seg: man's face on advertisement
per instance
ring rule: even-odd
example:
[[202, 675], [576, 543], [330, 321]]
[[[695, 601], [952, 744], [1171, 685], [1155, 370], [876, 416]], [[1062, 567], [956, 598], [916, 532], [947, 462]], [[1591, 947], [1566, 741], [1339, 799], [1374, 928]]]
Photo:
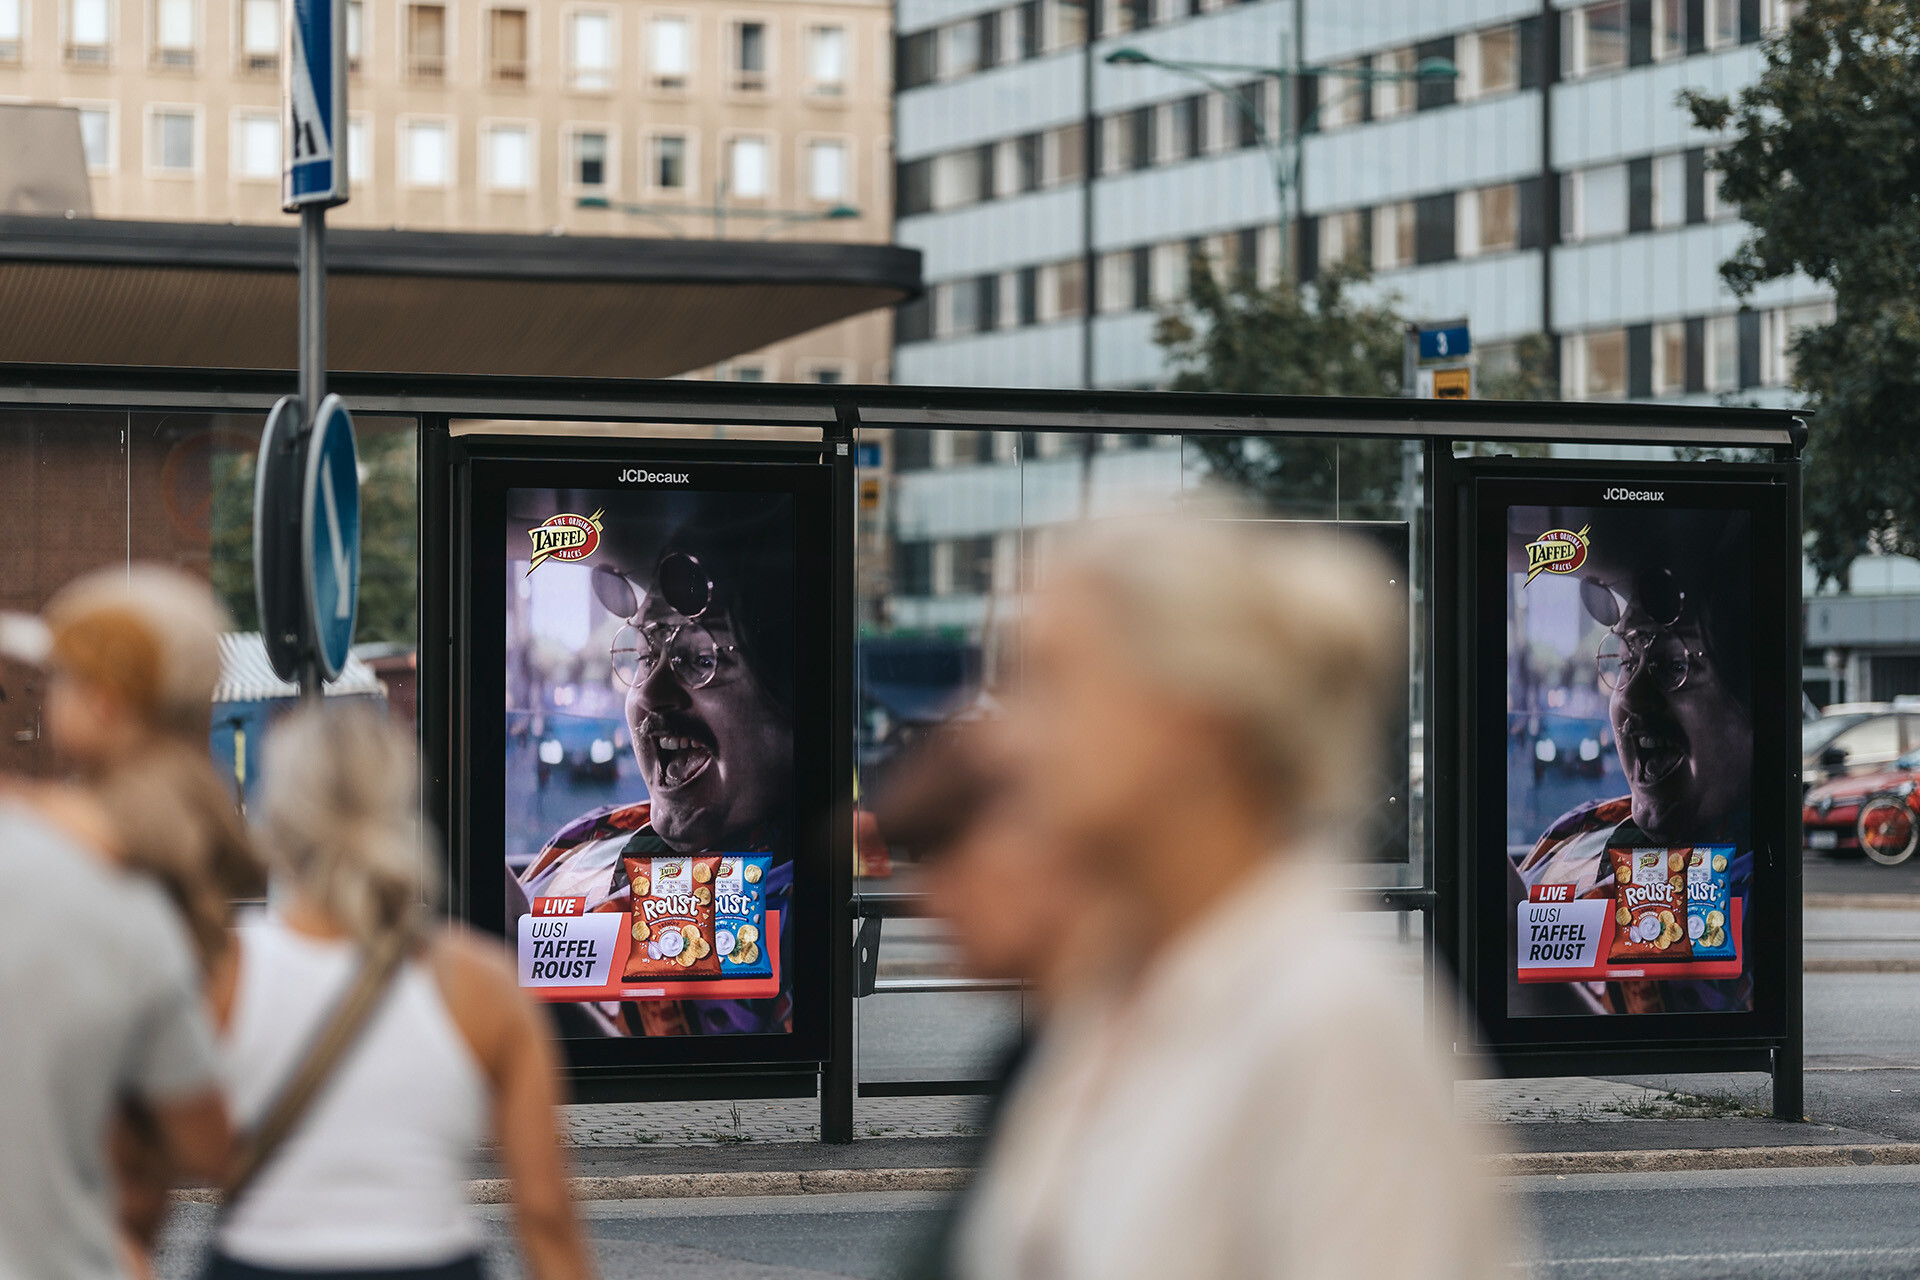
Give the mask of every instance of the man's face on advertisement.
[[[656, 640], [656, 660], [643, 662], [625, 702], [635, 757], [650, 793], [652, 827], [667, 844], [679, 851], [718, 850], [747, 837], [754, 829], [784, 816], [792, 764], [792, 728], [739, 654], [730, 620], [722, 613], [692, 624], [655, 595], [644, 605], [636, 625]], [[709, 662], [712, 679], [699, 684]]]
[[1609, 711], [1620, 760], [1631, 790], [1633, 820], [1652, 840], [1675, 841], [1712, 837], [1749, 802], [1753, 729], [1750, 717], [1708, 655], [1706, 639], [1698, 626], [1685, 621], [1672, 630], [1656, 626], [1637, 605], [1629, 609], [1619, 629], [1644, 657], [1624, 667], [1610, 697]]

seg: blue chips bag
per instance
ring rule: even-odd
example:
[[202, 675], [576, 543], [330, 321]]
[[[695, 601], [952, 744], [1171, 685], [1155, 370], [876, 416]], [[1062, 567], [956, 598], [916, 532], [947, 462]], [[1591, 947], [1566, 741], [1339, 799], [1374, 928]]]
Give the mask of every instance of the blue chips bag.
[[764, 880], [773, 860], [767, 856], [745, 855], [722, 855], [714, 882], [715, 948], [721, 958], [721, 978], [771, 977], [772, 965], [765, 935], [765, 903]]
[[1688, 931], [1695, 959], [1732, 959], [1738, 955], [1731, 934], [1732, 926], [1728, 870], [1736, 852], [1734, 845], [1695, 845], [1691, 851], [1687, 868]]

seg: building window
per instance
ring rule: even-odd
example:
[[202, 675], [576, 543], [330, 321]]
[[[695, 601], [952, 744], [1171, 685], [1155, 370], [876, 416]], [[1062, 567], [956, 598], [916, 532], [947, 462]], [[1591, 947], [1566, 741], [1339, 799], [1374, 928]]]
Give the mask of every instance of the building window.
[[1738, 316], [1724, 315], [1710, 318], [1705, 325], [1705, 367], [1707, 374], [1707, 390], [1715, 393], [1740, 389], [1740, 346]]
[[1652, 166], [1652, 222], [1655, 228], [1663, 229], [1684, 225], [1687, 218], [1688, 190], [1689, 180], [1685, 153], [1674, 153], [1654, 159]]
[[487, 179], [490, 187], [497, 190], [522, 191], [530, 189], [533, 163], [531, 133], [525, 125], [494, 125], [487, 132]]
[[583, 188], [603, 188], [608, 185], [609, 140], [607, 133], [596, 131], [584, 131], [572, 135], [572, 176], [575, 186]]
[[937, 70], [940, 79], [949, 80], [965, 76], [979, 69], [981, 49], [978, 22], [969, 20], [942, 28], [938, 37]]
[[366, 117], [362, 115], [350, 116], [347, 135], [347, 162], [350, 185], [364, 183], [370, 174], [372, 165], [371, 144], [371, 134]]
[[1657, 61], [1683, 57], [1687, 54], [1689, 35], [1687, 20], [1688, 0], [1654, 0], [1654, 20], [1652, 57]]
[[603, 11], [583, 11], [572, 14], [570, 21], [571, 84], [576, 90], [601, 91], [612, 88], [613, 50], [612, 16]]
[[281, 8], [278, 0], [242, 0], [242, 68], [245, 72], [264, 74], [278, 72], [281, 38]]
[[150, 117], [149, 164], [155, 172], [174, 174], [191, 174], [196, 168], [196, 116], [190, 109], [156, 109]]
[[[1503, 184], [1482, 189], [1468, 194], [1468, 206], [1462, 210], [1475, 219], [1470, 237], [1472, 251], [1483, 254], [1511, 251], [1520, 248], [1519, 205], [1517, 184]], [[1463, 242], [1469, 241], [1469, 236], [1462, 235]]]
[[364, 0], [348, 0], [346, 19], [348, 65], [349, 75], [358, 75], [361, 71], [364, 45]]
[[278, 179], [281, 170], [280, 157], [281, 131], [277, 115], [265, 113], [248, 113], [237, 116], [234, 127], [233, 152], [234, 169], [237, 176], [250, 179]]
[[729, 180], [730, 194], [744, 199], [763, 199], [768, 196], [770, 188], [769, 146], [764, 139], [755, 137], [742, 137], [732, 140], [729, 158]]
[[110, 0], [70, 0], [68, 11], [68, 36], [66, 44], [66, 60], [70, 65], [104, 67], [110, 62]]
[[817, 141], [809, 144], [809, 194], [814, 201], [833, 202], [845, 200], [848, 193], [847, 149], [844, 143], [837, 141]]
[[649, 72], [655, 89], [678, 91], [686, 87], [690, 72], [691, 56], [689, 22], [683, 17], [656, 17], [649, 23]]
[[1405, 201], [1378, 206], [1374, 211], [1374, 224], [1372, 240], [1374, 270], [1390, 270], [1414, 265], [1416, 244], [1415, 202]]
[[1462, 57], [1462, 96], [1478, 98], [1516, 91], [1520, 86], [1520, 40], [1517, 26], [1508, 25], [1479, 32], [1458, 42]]
[[111, 107], [83, 107], [78, 110], [85, 164], [90, 173], [109, 173], [113, 167], [113, 117]]
[[1703, 6], [1708, 48], [1716, 49], [1730, 47], [1741, 43], [1742, 33], [1741, 13], [1742, 0], [1706, 0]]
[[1050, 186], [1079, 181], [1084, 173], [1085, 155], [1085, 133], [1082, 125], [1078, 123], [1049, 130], [1043, 137], [1043, 170], [1044, 184]]
[[1367, 81], [1363, 74], [1365, 61], [1356, 59], [1332, 64], [1330, 70], [1352, 72], [1352, 75], [1331, 74], [1320, 77], [1317, 84], [1318, 127], [1323, 130], [1339, 128], [1361, 123], [1365, 116], [1365, 99], [1367, 92]]
[[24, 32], [23, 27], [23, 0], [0, 0], [0, 65], [16, 65], [22, 60]]
[[1417, 66], [1413, 48], [1401, 48], [1375, 56], [1373, 69], [1377, 73], [1389, 73], [1393, 78], [1375, 80], [1373, 92], [1373, 115], [1375, 119], [1387, 119], [1413, 112], [1417, 102], [1417, 82], [1411, 77]]
[[1626, 67], [1629, 55], [1628, 6], [1625, 0], [1607, 0], [1562, 13], [1562, 71], [1571, 79]]
[[1565, 357], [1564, 383], [1573, 389], [1576, 399], [1620, 399], [1627, 395], [1627, 344], [1625, 330], [1613, 329], [1569, 336], [1564, 345]]
[[446, 10], [442, 4], [413, 4], [408, 6], [406, 13], [407, 47], [407, 71], [410, 78], [422, 81], [439, 81], [444, 78], [447, 48]]
[[1628, 186], [1626, 165], [1616, 164], [1593, 168], [1569, 174], [1563, 178], [1563, 206], [1566, 238], [1571, 241], [1598, 239], [1625, 234], [1628, 224]]
[[847, 69], [847, 33], [843, 27], [813, 27], [808, 34], [808, 74], [810, 91], [821, 95], [836, 96], [844, 93]]
[[1087, 26], [1086, 11], [1087, 0], [1043, 0], [1044, 5], [1045, 51], [1053, 51], [1080, 46], [1085, 43]]
[[687, 138], [679, 135], [662, 135], [652, 138], [650, 167], [652, 184], [657, 189], [679, 191], [688, 186], [687, 163]]
[[449, 185], [451, 177], [451, 140], [448, 123], [441, 121], [412, 121], [404, 127], [405, 178], [408, 185], [423, 188], [443, 188]]
[[172, 70], [188, 70], [194, 66], [196, 41], [194, 0], [154, 0], [154, 62], [157, 67]]
[[766, 24], [757, 22], [741, 22], [734, 27], [733, 54], [733, 88], [737, 91], [758, 92], [766, 89], [768, 68], [768, 36]]
[[526, 82], [528, 71], [528, 12], [522, 9], [494, 9], [488, 14], [489, 56], [489, 74], [492, 82], [505, 84], [518, 84]]
[[1367, 220], [1364, 211], [1350, 210], [1321, 216], [1318, 220], [1317, 260], [1320, 267], [1324, 269], [1355, 260], [1364, 266], [1368, 260], [1367, 247]]
[[1042, 320], [1050, 320], [1082, 315], [1085, 305], [1085, 274], [1083, 261], [1076, 258], [1042, 269]]
[[1763, 385], [1790, 385], [1794, 380], [1796, 362], [1792, 344], [1803, 331], [1828, 325], [1835, 319], [1832, 302], [1823, 301], [1786, 308], [1762, 314], [1762, 347], [1759, 380]]
[[1687, 326], [1685, 322], [1670, 322], [1653, 326], [1651, 386], [1653, 395], [1664, 397], [1676, 396], [1685, 393], [1687, 377]]

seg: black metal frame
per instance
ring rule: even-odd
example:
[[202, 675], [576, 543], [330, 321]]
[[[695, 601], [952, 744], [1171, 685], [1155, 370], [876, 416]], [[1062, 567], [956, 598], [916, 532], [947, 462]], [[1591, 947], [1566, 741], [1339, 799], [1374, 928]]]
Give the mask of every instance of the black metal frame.
[[[1461, 881], [1467, 717], [1462, 697], [1466, 611], [1461, 601], [1458, 441], [1698, 446], [1761, 451], [1782, 463], [1796, 460], [1807, 436], [1804, 423], [1785, 411], [1693, 406], [1463, 402], [1163, 393], [799, 385], [339, 373], [329, 383], [361, 414], [406, 414], [420, 422], [420, 598], [419, 715], [427, 758], [424, 803], [429, 814], [449, 813], [452, 699], [461, 674], [453, 657], [452, 426], [459, 419], [546, 421], [585, 420], [771, 426], [816, 432], [834, 473], [836, 565], [833, 697], [849, 728], [830, 745], [833, 775], [848, 780], [833, 815], [832, 929], [846, 944], [831, 949], [829, 1055], [817, 1072], [756, 1073], [752, 1068], [679, 1067], [636, 1080], [575, 1082], [581, 1100], [646, 1097], [801, 1096], [820, 1089], [823, 1140], [851, 1141], [854, 1097], [984, 1090], [985, 1081], [856, 1084], [852, 1011], [861, 986], [860, 940], [854, 922], [879, 919], [908, 907], [889, 895], [854, 895], [852, 858], [853, 440], [859, 427], [1208, 435], [1274, 434], [1419, 440], [1424, 458], [1427, 523], [1416, 546], [1427, 587], [1426, 816], [1422, 887], [1361, 890], [1350, 895], [1355, 909], [1418, 911], [1425, 917], [1429, 1009], [1448, 999], [1446, 966], [1466, 959]], [[292, 372], [0, 365], [0, 409], [187, 410], [263, 413], [294, 385]], [[1772, 1069], [1777, 1114], [1800, 1116], [1800, 969], [1789, 961], [1784, 1034], [1770, 1046], [1670, 1045], [1603, 1062], [1613, 1070]], [[1593, 1072], [1604, 1056], [1585, 1048], [1561, 1057], [1533, 1056], [1530, 1071]], [[1789, 860], [1790, 917], [1781, 943], [1798, 958], [1798, 861]], [[1798, 624], [1799, 565], [1783, 563], [1793, 627]], [[1797, 468], [1789, 468], [1789, 528], [1799, 528], [1800, 494]], [[1782, 791], [1799, 795], [1796, 757]], [[454, 890], [466, 888], [454, 863]]]

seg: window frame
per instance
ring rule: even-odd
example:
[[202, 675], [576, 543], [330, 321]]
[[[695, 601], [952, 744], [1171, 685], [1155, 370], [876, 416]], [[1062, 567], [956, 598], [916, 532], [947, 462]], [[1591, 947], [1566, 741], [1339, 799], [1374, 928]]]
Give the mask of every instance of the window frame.
[[[401, 42], [403, 61], [403, 81], [408, 83], [446, 84], [455, 49], [454, 18], [452, 6], [443, 0], [409, 0], [400, 6]], [[416, 49], [414, 12], [436, 8], [440, 14], [440, 34], [442, 49], [435, 61]]]
[[[398, 184], [402, 189], [412, 192], [452, 192], [458, 185], [458, 116], [441, 113], [403, 113], [396, 118]], [[438, 182], [422, 182], [414, 176], [412, 134], [417, 126], [437, 125], [441, 128], [446, 145], [444, 156], [444, 178]]]
[[76, 109], [79, 113], [100, 112], [106, 116], [105, 163], [97, 167], [86, 160], [84, 146], [84, 124], [83, 129], [83, 163], [89, 176], [112, 176], [119, 172], [119, 131], [120, 103], [113, 99], [87, 99], [61, 98], [57, 105]]
[[[562, 23], [567, 89], [576, 94], [607, 95], [619, 90], [621, 74], [621, 44], [620, 11], [612, 6], [597, 4], [569, 5], [563, 12]], [[579, 25], [581, 18], [602, 18], [606, 24], [605, 65], [598, 67], [588, 67], [580, 61]], [[604, 82], [594, 83], [587, 77], [596, 73], [604, 76]]]
[[[483, 52], [487, 85], [497, 89], [527, 88], [533, 81], [538, 61], [535, 45], [536, 24], [533, 9], [524, 2], [515, 4], [489, 4], [483, 9], [482, 36], [485, 47]], [[522, 41], [523, 49], [518, 76], [502, 74], [503, 63], [497, 48], [497, 21], [500, 14], [518, 13], [523, 21]]]
[[[844, 22], [810, 21], [803, 27], [804, 91], [811, 97], [842, 101], [849, 96], [852, 69], [857, 60], [852, 56], [853, 35], [851, 27]], [[816, 75], [815, 50], [818, 39], [827, 32], [837, 32], [840, 40], [840, 76], [834, 80], [824, 80]]]
[[[803, 170], [806, 181], [806, 199], [808, 203], [823, 206], [855, 205], [855, 153], [857, 149], [855, 139], [847, 135], [819, 133], [805, 133], [796, 138], [800, 153], [804, 160]], [[815, 191], [814, 149], [826, 146], [837, 148], [840, 153], [841, 193], [835, 196], [819, 196]]]
[[[149, 26], [149, 65], [154, 71], [174, 74], [191, 73], [198, 68], [203, 37], [200, 0], [177, 0], [187, 6], [189, 34], [185, 45], [171, 45], [163, 43], [162, 9], [170, 0], [148, 0], [147, 11]], [[170, 60], [169, 55], [185, 54], [184, 59]]]
[[[273, 0], [235, 0], [236, 14], [234, 52], [236, 69], [241, 74], [251, 76], [278, 76], [284, 38], [282, 7]], [[257, 3], [262, 14], [270, 7], [274, 14], [271, 52], [263, 45], [257, 48], [250, 43], [249, 13]]]
[[7, 0], [14, 5], [13, 13], [16, 29], [12, 37], [6, 42], [0, 42], [0, 66], [11, 67], [21, 67], [27, 64], [27, 52], [32, 42], [32, 5], [29, 0]]
[[[115, 64], [115, 34], [118, 16], [115, 0], [64, 0], [60, 7], [60, 16], [62, 27], [62, 66], [74, 70], [111, 70]], [[103, 11], [103, 41], [81, 45], [74, 35], [76, 7], [83, 2], [101, 4]], [[80, 56], [80, 50], [99, 50], [98, 58]], [[30, 7], [29, 3], [23, 3], [23, 8]]]
[[[186, 103], [152, 102], [143, 107], [143, 143], [145, 177], [180, 181], [194, 181], [203, 176], [205, 167], [204, 109], [200, 104]], [[185, 168], [166, 167], [159, 163], [158, 119], [162, 116], [183, 116], [191, 120], [191, 163]]]
[[[645, 149], [644, 166], [646, 188], [648, 192], [687, 199], [697, 187], [696, 157], [697, 153], [696, 130], [691, 128], [669, 127], [655, 127], [643, 134], [642, 145]], [[658, 144], [669, 139], [678, 139], [683, 145], [681, 160], [683, 181], [679, 187], [662, 186], [657, 180], [659, 172]]]
[[[620, 176], [620, 142], [618, 126], [610, 122], [596, 121], [570, 121], [561, 126], [563, 178], [562, 187], [570, 193], [611, 195], [619, 190]], [[579, 181], [579, 138], [590, 134], [600, 134], [606, 139], [603, 182], [596, 186]]]
[[[769, 131], [754, 129], [729, 129], [722, 134], [722, 161], [726, 184], [726, 198], [755, 201], [774, 201], [779, 190], [779, 176], [777, 170], [777, 137]], [[758, 143], [761, 148], [765, 167], [765, 189], [758, 195], [741, 194], [735, 183], [736, 169], [735, 148], [743, 141]]]
[[[229, 173], [233, 181], [251, 183], [278, 183], [282, 175], [279, 148], [285, 144], [281, 133], [281, 122], [277, 111], [255, 107], [234, 107], [229, 114]], [[268, 171], [256, 173], [244, 169], [244, 132], [247, 124], [265, 124], [271, 129], [275, 140], [275, 162]]]
[[[679, 95], [686, 93], [693, 82], [698, 61], [698, 23], [694, 14], [677, 9], [648, 12], [645, 28], [645, 45], [644, 56], [648, 86], [652, 91]], [[660, 71], [655, 65], [656, 51], [655, 33], [664, 24], [677, 24], [682, 32], [682, 67], [676, 79], [674, 75]]]
[[[482, 189], [490, 194], [513, 196], [530, 196], [540, 187], [539, 162], [539, 124], [537, 120], [514, 117], [489, 117], [481, 117], [478, 123], [481, 145], [478, 156]], [[521, 133], [525, 141], [525, 180], [523, 185], [507, 185], [499, 180], [495, 164], [494, 137], [510, 130]]]
[[[764, 15], [735, 15], [726, 16], [723, 20], [727, 37], [724, 51], [727, 91], [731, 95], [741, 95], [760, 98], [772, 92], [776, 68], [774, 24]], [[762, 66], [757, 72], [743, 67], [745, 51], [745, 30], [756, 26], [760, 31], [760, 51]]]

